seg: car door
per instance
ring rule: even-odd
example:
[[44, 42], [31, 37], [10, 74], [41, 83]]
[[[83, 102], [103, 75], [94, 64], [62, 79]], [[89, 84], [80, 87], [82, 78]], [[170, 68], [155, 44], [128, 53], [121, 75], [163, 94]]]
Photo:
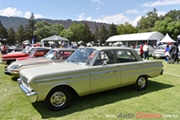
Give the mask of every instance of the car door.
[[[94, 63], [94, 65], [89, 68], [90, 72], [90, 83], [91, 93], [93, 93], [110, 89], [118, 87], [120, 84], [120, 71], [119, 67], [117, 67], [115, 63], [114, 52], [113, 50], [108, 50], [110, 51], [101, 51], [97, 57]], [[103, 65], [103, 61], [105, 62]]]
[[129, 85], [135, 83], [140, 74], [141, 72], [142, 74], [142, 63], [138, 61], [134, 55], [128, 50], [116, 50], [117, 64], [118, 62], [117, 66], [119, 66], [121, 73], [120, 71], [121, 84], [120, 82], [121, 86]]

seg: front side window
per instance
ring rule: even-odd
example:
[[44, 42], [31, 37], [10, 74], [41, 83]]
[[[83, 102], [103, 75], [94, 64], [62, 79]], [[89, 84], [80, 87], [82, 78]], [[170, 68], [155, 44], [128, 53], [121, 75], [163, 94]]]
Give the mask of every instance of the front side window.
[[98, 55], [94, 63], [94, 65], [110, 64], [114, 64], [115, 63], [114, 52], [113, 50], [104, 50], [106, 51], [101, 51]]

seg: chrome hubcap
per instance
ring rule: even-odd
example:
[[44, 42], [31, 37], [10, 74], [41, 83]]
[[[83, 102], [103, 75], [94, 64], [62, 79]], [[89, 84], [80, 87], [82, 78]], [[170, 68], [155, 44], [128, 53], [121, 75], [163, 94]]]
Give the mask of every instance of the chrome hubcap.
[[66, 100], [66, 96], [63, 92], [59, 91], [57, 92], [56, 92], [53, 94], [52, 95], [50, 99], [51, 104], [56, 107], [59, 107], [65, 104]]
[[138, 86], [141, 88], [145, 87], [146, 83], [146, 79], [142, 77], [140, 77], [138, 81]]

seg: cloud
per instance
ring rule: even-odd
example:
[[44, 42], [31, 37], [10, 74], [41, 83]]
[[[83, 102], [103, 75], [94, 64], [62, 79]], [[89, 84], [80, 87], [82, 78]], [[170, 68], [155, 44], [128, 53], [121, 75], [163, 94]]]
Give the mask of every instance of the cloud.
[[23, 14], [24, 13], [18, 10], [16, 9], [18, 8], [14, 8], [8, 7], [9, 8], [1, 9], [0, 11], [0, 15], [5, 16], [9, 16], [7, 17], [14, 16], [22, 17]]
[[169, 5], [176, 5], [180, 4], [180, 0], [158, 0], [154, 2], [151, 2], [151, 1], [143, 4], [142, 6], [149, 7], [164, 6]]
[[84, 20], [85, 13], [80, 13], [82, 14], [78, 15], [78, 19], [76, 20], [80, 20], [78, 21]]
[[[24, 17], [28, 19], [30, 18], [32, 13], [30, 11], [26, 11], [28, 12], [24, 13]], [[33, 14], [35, 19], [40, 18], [44, 18], [42, 15], [38, 14]]]
[[92, 17], [88, 16], [87, 18], [85, 13], [81, 13], [78, 17], [77, 21], [78, 19], [79, 21], [83, 20], [92, 21], [104, 23], [113, 24], [111, 23], [118, 24], [125, 24], [123, 23], [127, 22], [131, 23], [133, 21], [131, 20], [126, 16], [123, 14], [118, 14], [110, 16], [101, 16], [101, 17], [97, 19], [93, 19]]
[[143, 16], [139, 16], [137, 17], [133, 20], [132, 20], [131, 24], [134, 26], [136, 26], [138, 22], [141, 18]]
[[[31, 15], [31, 12], [28, 11], [24, 13], [16, 8], [7, 7], [9, 8], [1, 9], [0, 12], [1, 17], [2, 16], [6, 16], [10, 17], [11, 16], [20, 17], [24, 17], [29, 19]], [[34, 14], [35, 19], [39, 18], [43, 18], [44, 17], [40, 14]]]
[[127, 10], [126, 13], [129, 14], [139, 14], [141, 12], [136, 9], [131, 9], [133, 10]]
[[91, 2], [96, 3], [102, 4], [104, 3], [100, 0], [90, 0]]

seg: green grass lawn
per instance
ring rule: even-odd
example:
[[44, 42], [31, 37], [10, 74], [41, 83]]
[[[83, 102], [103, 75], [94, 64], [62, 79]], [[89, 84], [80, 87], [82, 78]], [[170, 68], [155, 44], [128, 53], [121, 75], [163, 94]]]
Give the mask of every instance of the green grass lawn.
[[154, 117], [161, 116], [161, 119], [166, 120], [166, 119], [171, 120], [175, 119], [180, 120], [180, 74], [180, 64], [168, 64], [162, 59], [164, 66], [164, 74], [155, 78], [150, 78], [148, 82], [148, 86], [146, 90], [142, 91], [137, 91], [133, 90], [131, 86], [121, 88], [108, 91], [86, 96], [73, 100], [69, 107], [62, 111], [54, 112], [48, 110], [45, 106], [43, 102], [32, 104], [30, 103], [20, 89], [16, 80], [17, 79], [12, 77], [4, 74], [4, 70], [5, 64], [0, 64], [0, 120], [7, 120], [11, 119], [16, 120], [39, 120], [43, 119], [54, 120], [109, 120], [133, 120], [139, 117], [144, 120], [148, 120], [153, 118], [143, 118], [143, 115], [154, 115]]

